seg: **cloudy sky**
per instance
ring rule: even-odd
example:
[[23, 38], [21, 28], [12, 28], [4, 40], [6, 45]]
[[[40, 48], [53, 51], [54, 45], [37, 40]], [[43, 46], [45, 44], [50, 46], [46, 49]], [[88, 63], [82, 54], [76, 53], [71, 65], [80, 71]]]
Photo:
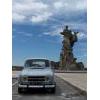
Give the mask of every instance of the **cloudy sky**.
[[74, 50], [74, 56], [78, 58], [77, 61], [83, 61], [85, 65], [86, 64], [86, 60], [87, 54], [86, 49], [87, 51], [87, 11], [86, 0], [13, 0], [13, 6], [12, 15], [13, 21], [12, 26], [13, 24], [13, 31], [12, 29], [13, 35], [12, 33], [13, 43], [13, 65], [23, 65], [26, 58], [47, 58], [51, 60], [58, 61], [59, 59], [59, 55], [61, 51], [62, 43], [61, 44], [62, 38], [62, 37], [60, 34], [60, 33], [63, 29], [65, 25], [68, 25], [70, 29], [71, 29], [74, 31], [79, 31], [78, 38], [79, 39], [77, 43], [75, 43]]

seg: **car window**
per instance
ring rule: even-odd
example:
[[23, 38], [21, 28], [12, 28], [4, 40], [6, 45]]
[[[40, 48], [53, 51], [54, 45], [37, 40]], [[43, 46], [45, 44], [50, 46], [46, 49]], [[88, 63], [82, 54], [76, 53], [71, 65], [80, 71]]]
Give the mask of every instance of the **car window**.
[[45, 67], [49, 66], [49, 61], [43, 60], [37, 60], [33, 59], [35, 60], [27, 60], [25, 64], [25, 67]]

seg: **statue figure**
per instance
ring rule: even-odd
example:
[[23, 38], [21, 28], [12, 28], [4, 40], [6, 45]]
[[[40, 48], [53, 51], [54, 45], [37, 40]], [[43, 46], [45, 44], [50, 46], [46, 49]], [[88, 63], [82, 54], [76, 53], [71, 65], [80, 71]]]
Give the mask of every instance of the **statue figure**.
[[59, 34], [63, 35], [64, 40], [62, 42], [63, 46], [62, 47], [62, 51], [60, 55], [60, 64], [63, 68], [66, 67], [66, 69], [70, 69], [71, 65], [75, 67], [76, 65], [76, 58], [74, 58], [73, 51], [72, 53], [73, 49], [74, 43], [77, 42], [78, 38], [77, 40], [77, 36], [78, 32], [73, 32], [67, 28], [69, 27], [67, 26], [66, 25], [64, 30], [62, 30], [64, 31]]
[[68, 29], [68, 26], [66, 26], [64, 30], [62, 31], [64, 32], [59, 33], [64, 36], [64, 38], [63, 45], [64, 43], [70, 47], [73, 47], [74, 43], [77, 42], [77, 36], [78, 32], [74, 32], [74, 34], [72, 34], [72, 31]]

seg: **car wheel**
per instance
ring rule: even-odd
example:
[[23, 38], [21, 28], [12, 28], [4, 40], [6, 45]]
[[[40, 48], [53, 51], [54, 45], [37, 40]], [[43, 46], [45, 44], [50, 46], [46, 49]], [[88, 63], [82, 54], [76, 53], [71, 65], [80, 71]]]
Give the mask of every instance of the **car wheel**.
[[55, 93], [56, 92], [56, 88], [55, 87], [51, 89], [51, 93]]
[[51, 88], [46, 90], [50, 93], [55, 93], [56, 91], [56, 89], [55, 88]]
[[26, 89], [20, 88], [18, 88], [18, 93], [21, 93], [19, 94], [24, 93], [26, 92]]
[[23, 93], [22, 88], [18, 88], [18, 93], [22, 93], [22, 91]]

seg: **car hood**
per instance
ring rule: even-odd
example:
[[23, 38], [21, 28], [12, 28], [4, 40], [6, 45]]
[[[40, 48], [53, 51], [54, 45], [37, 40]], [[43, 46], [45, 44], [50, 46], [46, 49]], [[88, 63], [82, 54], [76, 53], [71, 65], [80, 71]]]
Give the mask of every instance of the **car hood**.
[[53, 73], [52, 69], [48, 68], [38, 69], [30, 68], [27, 68], [23, 69], [23, 70], [20, 75], [21, 75], [25, 76], [23, 75], [28, 76], [46, 76], [49, 75], [47, 76], [51, 75], [49, 76], [53, 75]]

